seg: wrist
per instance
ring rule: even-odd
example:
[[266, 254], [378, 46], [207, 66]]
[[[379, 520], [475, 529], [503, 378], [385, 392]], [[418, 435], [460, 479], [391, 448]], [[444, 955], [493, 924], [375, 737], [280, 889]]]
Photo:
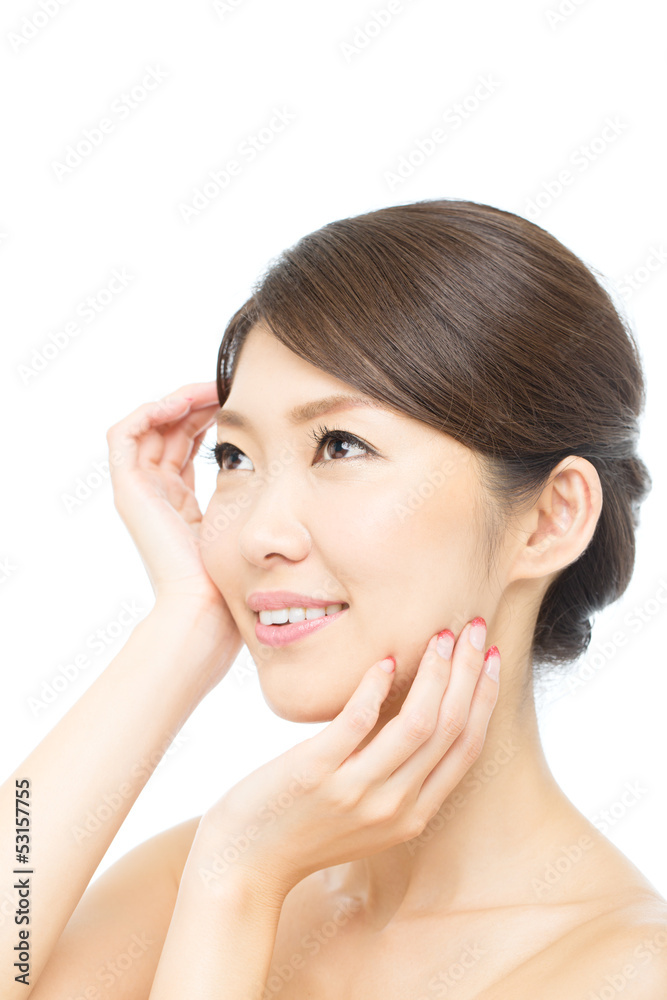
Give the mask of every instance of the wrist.
[[183, 873], [183, 878], [193, 891], [204, 897], [229, 899], [230, 895], [244, 899], [251, 905], [276, 911], [280, 910], [287, 895], [299, 880], [291, 877], [270, 862], [260, 865], [253, 854], [253, 835], [256, 828], [251, 826], [244, 830], [233, 829], [228, 825], [223, 824], [208, 811], [202, 815]]
[[163, 648], [166, 652], [153, 658], [158, 669], [162, 671], [172, 669], [186, 681], [196, 698], [196, 704], [225, 676], [242, 647], [242, 639], [231, 617], [228, 622], [217, 612], [191, 598], [171, 597], [160, 598], [138, 626], [152, 641], [153, 648], [157, 651]]

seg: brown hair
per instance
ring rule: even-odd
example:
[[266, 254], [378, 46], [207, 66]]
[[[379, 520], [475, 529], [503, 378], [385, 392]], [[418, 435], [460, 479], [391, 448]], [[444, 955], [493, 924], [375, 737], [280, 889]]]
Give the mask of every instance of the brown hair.
[[487, 513], [489, 563], [495, 555], [500, 530], [511, 515], [537, 499], [557, 463], [571, 454], [587, 458], [598, 471], [603, 491], [603, 507], [592, 540], [577, 560], [563, 569], [544, 595], [533, 636], [532, 661], [550, 667], [572, 663], [586, 651], [591, 639], [591, 616], [622, 595], [633, 573], [639, 507], [653, 485], [647, 469], [636, 453], [639, 419], [645, 404], [645, 387], [639, 352], [628, 324], [617, 311], [608, 293], [581, 260], [541, 227], [514, 214], [485, 204], [456, 200], [424, 200], [334, 221], [307, 235], [277, 257], [253, 287], [253, 294], [228, 322], [219, 350], [217, 380], [220, 405], [227, 400], [237, 354], [250, 328], [259, 321], [296, 355], [374, 398], [456, 439], [482, 457], [482, 484], [493, 501]]

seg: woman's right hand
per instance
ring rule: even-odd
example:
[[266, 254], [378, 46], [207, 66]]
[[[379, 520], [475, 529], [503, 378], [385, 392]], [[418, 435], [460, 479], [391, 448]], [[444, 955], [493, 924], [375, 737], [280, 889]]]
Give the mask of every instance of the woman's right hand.
[[220, 592], [207, 573], [200, 554], [199, 542], [202, 514], [195, 496], [193, 460], [219, 408], [216, 381], [186, 385], [158, 401], [143, 404], [108, 430], [109, 460], [115, 506], [135, 542], [148, 573], [159, 606], [208, 611], [220, 627], [218, 635], [230, 649], [235, 639], [237, 653], [243, 641]]

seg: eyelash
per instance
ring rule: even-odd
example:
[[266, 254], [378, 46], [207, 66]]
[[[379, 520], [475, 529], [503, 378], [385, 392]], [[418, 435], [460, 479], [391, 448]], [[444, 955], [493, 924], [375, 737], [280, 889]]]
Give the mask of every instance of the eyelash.
[[[318, 451], [323, 444], [330, 440], [341, 441], [364, 448], [370, 458], [378, 453], [364, 442], [355, 436], [341, 429], [327, 427], [320, 424], [316, 429], [311, 430], [310, 437]], [[222, 471], [228, 472], [233, 470], [222, 470], [222, 463], [229, 451], [238, 451], [245, 454], [228, 442], [218, 442], [212, 447], [206, 444], [204, 448], [208, 453], [209, 460], [214, 460]], [[337, 460], [331, 458], [328, 462], [319, 462], [315, 464], [329, 464]], [[362, 458], [365, 456], [357, 455], [350, 458]]]

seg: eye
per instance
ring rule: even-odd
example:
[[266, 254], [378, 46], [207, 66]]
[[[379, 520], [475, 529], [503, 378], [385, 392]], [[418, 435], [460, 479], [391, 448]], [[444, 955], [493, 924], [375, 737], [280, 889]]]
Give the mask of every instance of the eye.
[[[358, 438], [341, 429], [330, 429], [325, 426], [321, 426], [311, 431], [311, 437], [319, 453], [320, 446], [325, 445], [325, 454], [328, 453], [329, 444], [342, 444], [349, 447], [360, 449], [370, 456], [377, 454], [373, 449]], [[334, 456], [329, 453], [331, 459], [335, 456], [342, 458], [356, 458], [363, 457], [363, 455], [348, 455], [334, 452]], [[327, 464], [327, 461], [315, 464]]]
[[[317, 429], [312, 430], [310, 436], [313, 441], [318, 453], [322, 445], [326, 445], [325, 452], [330, 457], [314, 464], [328, 464], [336, 458], [363, 458], [364, 454], [350, 455], [336, 451], [332, 454], [328, 450], [330, 445], [343, 445], [349, 448], [360, 450], [369, 457], [378, 455], [375, 450], [355, 436], [341, 429], [330, 429], [320, 425]], [[214, 447], [207, 445], [203, 446], [204, 451], [208, 452], [209, 459], [215, 460], [222, 472], [237, 471], [250, 471], [246, 469], [230, 468], [226, 463], [227, 459], [236, 460], [235, 456], [247, 457], [242, 451], [229, 442], [217, 442]]]
[[[242, 451], [228, 442], [217, 442], [214, 447], [209, 449], [211, 453], [218, 465], [221, 471], [238, 471], [240, 470], [230, 468], [224, 464], [226, 459], [230, 456], [242, 455], [247, 458]], [[241, 469], [240, 471], [249, 471]]]

